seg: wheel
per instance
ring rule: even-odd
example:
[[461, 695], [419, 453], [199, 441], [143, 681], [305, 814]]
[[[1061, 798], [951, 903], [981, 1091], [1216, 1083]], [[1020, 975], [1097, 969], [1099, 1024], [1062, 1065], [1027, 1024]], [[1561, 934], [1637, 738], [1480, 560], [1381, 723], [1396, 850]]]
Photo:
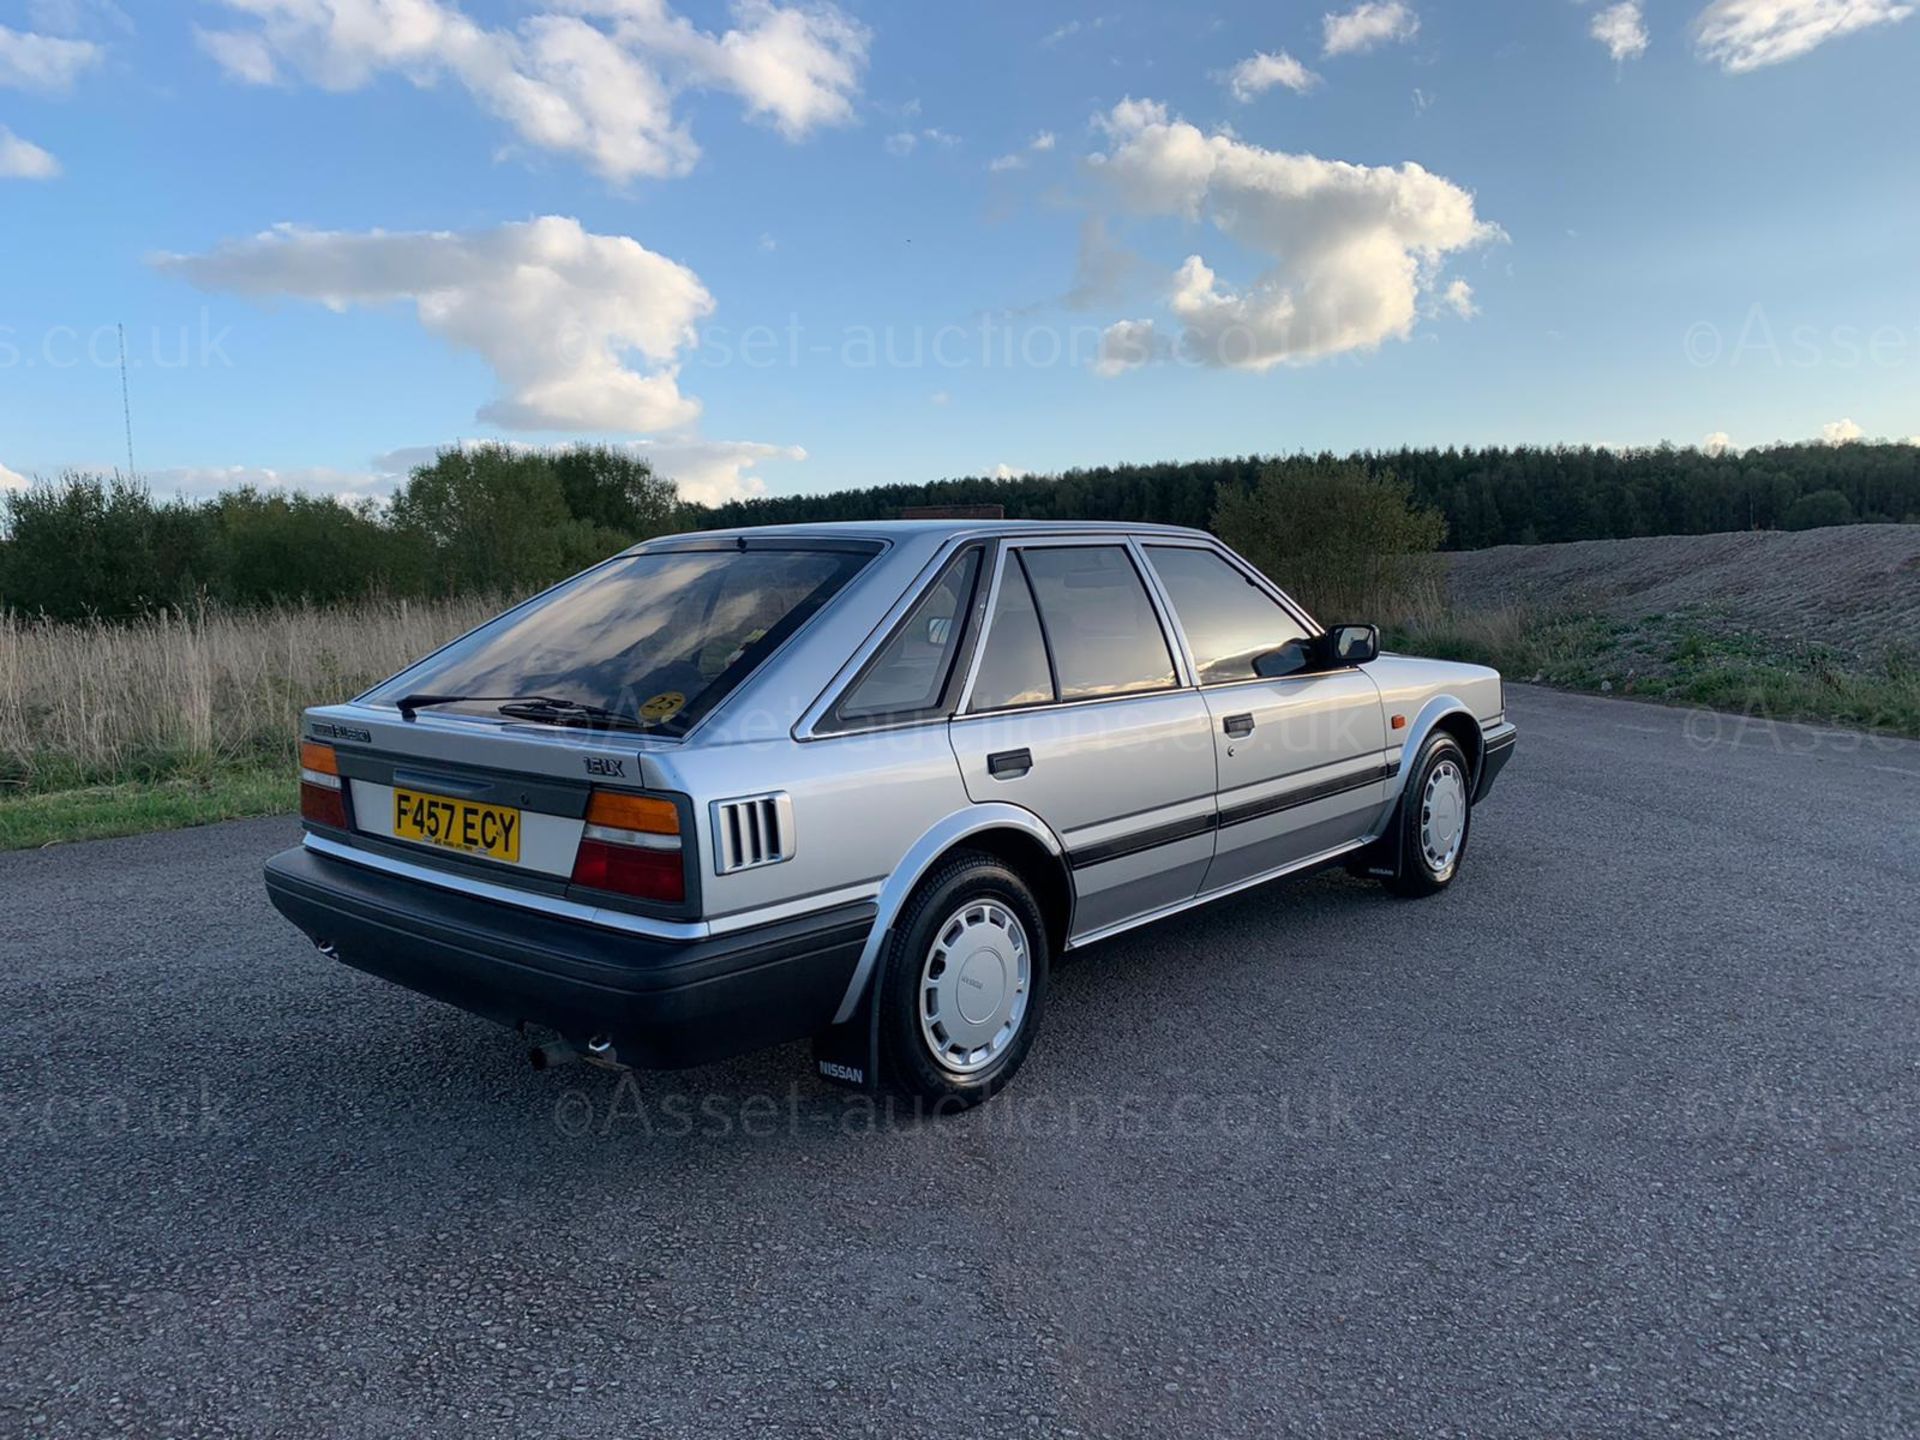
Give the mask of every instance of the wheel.
[[925, 877], [904, 906], [888, 944], [882, 975], [880, 1030], [882, 1073], [895, 1091], [945, 1110], [968, 1109], [995, 1094], [1021, 1066], [1041, 1021], [1047, 989], [1050, 956], [1042, 914], [1027, 884], [1002, 862], [981, 852], [962, 852]]
[[1417, 897], [1438, 893], [1453, 882], [1464, 856], [1469, 836], [1471, 816], [1469, 764], [1458, 742], [1444, 732], [1435, 732], [1423, 746], [1413, 766], [1393, 823], [1399, 835], [1399, 856], [1395, 875], [1386, 882], [1389, 888], [1404, 896]]

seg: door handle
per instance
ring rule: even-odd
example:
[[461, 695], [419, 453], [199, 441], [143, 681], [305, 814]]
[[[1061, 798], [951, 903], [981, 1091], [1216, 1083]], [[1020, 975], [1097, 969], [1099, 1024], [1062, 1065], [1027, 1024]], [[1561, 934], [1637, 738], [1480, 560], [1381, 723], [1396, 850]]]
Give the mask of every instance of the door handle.
[[987, 765], [989, 775], [994, 779], [1008, 780], [1024, 776], [1031, 770], [1033, 761], [1030, 749], [1022, 748], [1014, 750], [993, 753], [988, 756]]
[[1225, 717], [1223, 724], [1224, 731], [1229, 737], [1242, 738], [1252, 733], [1255, 727], [1254, 717], [1249, 712]]

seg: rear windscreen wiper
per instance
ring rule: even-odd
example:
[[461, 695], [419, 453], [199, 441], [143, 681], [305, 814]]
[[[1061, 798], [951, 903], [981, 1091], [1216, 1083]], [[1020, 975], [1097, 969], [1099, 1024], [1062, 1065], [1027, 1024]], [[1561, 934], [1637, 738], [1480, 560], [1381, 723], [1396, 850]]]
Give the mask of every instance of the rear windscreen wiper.
[[512, 717], [565, 725], [573, 724], [591, 727], [623, 729], [643, 729], [647, 726], [637, 718], [601, 706], [547, 697], [528, 697], [501, 704], [498, 711]]
[[542, 695], [484, 695], [417, 692], [402, 697], [396, 701], [396, 707], [405, 720], [412, 721], [418, 708], [463, 702], [502, 702], [570, 706], [573, 702]]

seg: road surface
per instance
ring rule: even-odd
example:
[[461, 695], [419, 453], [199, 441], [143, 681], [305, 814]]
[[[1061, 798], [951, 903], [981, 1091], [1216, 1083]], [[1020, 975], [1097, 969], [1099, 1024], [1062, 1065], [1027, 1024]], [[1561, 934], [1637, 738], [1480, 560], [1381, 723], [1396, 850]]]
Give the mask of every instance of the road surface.
[[297, 831], [278, 819], [0, 857], [0, 1434], [284, 1435], [1275, 1435], [1910, 1435], [1920, 1428], [1920, 746], [1516, 689], [1522, 748], [1477, 818], [1463, 878], [1442, 898], [1407, 903], [1342, 875], [1264, 889], [1095, 949], [1059, 972], [1045, 1031], [1015, 1087], [980, 1112], [922, 1124], [810, 1079], [803, 1046], [673, 1076], [531, 1071], [510, 1034], [321, 959], [267, 907], [258, 868]]

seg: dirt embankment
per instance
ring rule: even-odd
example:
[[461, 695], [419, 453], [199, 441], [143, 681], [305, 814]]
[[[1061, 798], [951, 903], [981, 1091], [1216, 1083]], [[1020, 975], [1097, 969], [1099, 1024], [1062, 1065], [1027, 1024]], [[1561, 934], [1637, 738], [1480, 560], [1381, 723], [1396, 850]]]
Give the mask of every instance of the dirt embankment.
[[1920, 525], [1859, 525], [1798, 532], [1749, 532], [1499, 547], [1450, 555], [1450, 584], [1453, 606], [1468, 613], [1516, 606], [1542, 615], [1595, 614], [1626, 620], [1652, 616], [1684, 617], [1792, 644], [1828, 646], [1862, 656], [1920, 650]]

